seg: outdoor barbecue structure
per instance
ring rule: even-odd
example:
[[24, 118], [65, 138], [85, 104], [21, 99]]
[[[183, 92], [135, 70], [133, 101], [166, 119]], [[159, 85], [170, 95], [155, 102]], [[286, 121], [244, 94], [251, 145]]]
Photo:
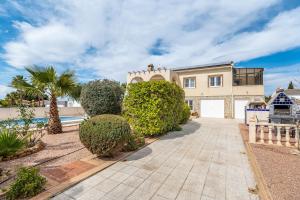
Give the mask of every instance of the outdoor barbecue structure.
[[269, 118], [270, 122], [274, 123], [287, 124], [294, 124], [300, 121], [300, 103], [298, 99], [288, 97], [284, 92], [283, 90], [277, 90], [269, 102]]

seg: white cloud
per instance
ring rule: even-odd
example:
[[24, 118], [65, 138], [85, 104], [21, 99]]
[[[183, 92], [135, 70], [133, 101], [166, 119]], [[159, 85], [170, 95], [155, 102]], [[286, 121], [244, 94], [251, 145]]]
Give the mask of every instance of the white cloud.
[[14, 89], [10, 87], [4, 85], [0, 85], [0, 99], [5, 97], [6, 94], [10, 92], [14, 91]]
[[[242, 61], [295, 47], [300, 45], [300, 8], [285, 12], [270, 20], [262, 30], [254, 32], [239, 32], [260, 18], [267, 9], [281, 2], [280, 0], [259, 0], [237, 1], [228, 0], [210, 1], [177, 0], [163, 1], [142, 1], [136, 0], [120, 1], [108, 1], [98, 0], [90, 1], [80, 0], [76, 1], [66, 0], [45, 1], [30, 8], [16, 3], [17, 8], [23, 15], [38, 23], [30, 24], [23, 22], [16, 22], [15, 25], [20, 32], [18, 38], [5, 44], [5, 52], [2, 56], [10, 65], [20, 68], [27, 65], [38, 64], [68, 64], [81, 69], [91, 69], [86, 72], [125, 81], [127, 71], [140, 69], [149, 63], [160, 64], [166, 66], [180, 66], [198, 64], [224, 60]], [[169, 53], [159, 56], [149, 55], [149, 50], [158, 38], [163, 40]]]
[[300, 64], [295, 64], [297, 65], [285, 66], [280, 66], [268, 69], [265, 70], [264, 82], [265, 82], [267, 94], [268, 95], [272, 94], [276, 88], [287, 88], [290, 81], [292, 81], [297, 88], [299, 88], [300, 84]]

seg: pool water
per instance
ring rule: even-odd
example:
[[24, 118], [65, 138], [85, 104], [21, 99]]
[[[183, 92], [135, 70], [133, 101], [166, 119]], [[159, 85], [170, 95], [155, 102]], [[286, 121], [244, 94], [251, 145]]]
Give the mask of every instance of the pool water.
[[[79, 120], [83, 120], [85, 118], [82, 116], [60, 116], [61, 123], [62, 122], [73, 121], [77, 120], [75, 121]], [[34, 118], [33, 120], [33, 124], [40, 123], [47, 123], [49, 118], [44, 117], [42, 118]], [[25, 123], [21, 120], [15, 120], [17, 123], [21, 125]]]

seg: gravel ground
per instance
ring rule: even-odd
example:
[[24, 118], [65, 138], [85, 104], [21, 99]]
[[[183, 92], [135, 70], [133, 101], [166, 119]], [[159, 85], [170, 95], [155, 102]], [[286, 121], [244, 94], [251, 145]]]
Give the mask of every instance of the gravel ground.
[[[300, 153], [295, 148], [291, 148], [269, 145], [250, 144], [255, 155], [256, 159], [266, 181], [267, 185], [274, 200], [300, 200], [300, 192], [299, 188], [300, 184]], [[242, 124], [241, 129], [244, 138], [247, 138], [247, 128]]]
[[[67, 156], [65, 156], [57, 159], [47, 163], [45, 163], [41, 166], [55, 166], [60, 165], [81, 159], [88, 156], [92, 155], [81, 143], [79, 139], [78, 130], [74, 129], [74, 127], [63, 128], [65, 132], [61, 134], [51, 135], [46, 134], [42, 139], [46, 144], [46, 148], [38, 152], [28, 156], [13, 160], [0, 162], [0, 168], [9, 169], [13, 175], [17, 167], [24, 166], [32, 166], [47, 160], [65, 155]], [[66, 154], [73, 152], [73, 151], [77, 151], [69, 155]]]

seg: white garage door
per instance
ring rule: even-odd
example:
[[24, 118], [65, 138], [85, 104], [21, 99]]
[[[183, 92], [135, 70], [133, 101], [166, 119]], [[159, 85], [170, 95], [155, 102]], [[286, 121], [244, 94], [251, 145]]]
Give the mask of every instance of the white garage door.
[[235, 110], [234, 108], [235, 112], [235, 118], [238, 119], [244, 119], [245, 117], [245, 107], [248, 103], [248, 100], [235, 100], [235, 108], [234, 106]]
[[200, 106], [201, 112], [201, 117], [205, 117], [220, 118], [224, 118], [224, 100], [201, 100]]

